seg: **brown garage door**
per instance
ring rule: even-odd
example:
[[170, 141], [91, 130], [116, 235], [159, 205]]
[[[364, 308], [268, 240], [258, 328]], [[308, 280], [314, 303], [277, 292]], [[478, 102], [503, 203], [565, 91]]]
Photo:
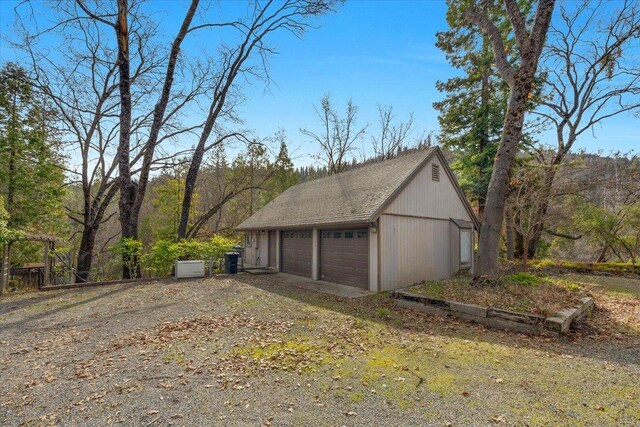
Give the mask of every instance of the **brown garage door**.
[[312, 271], [312, 234], [311, 230], [294, 230], [290, 231], [283, 231], [281, 237], [281, 242], [282, 250], [281, 257], [282, 271], [288, 273], [299, 275], [307, 277], [311, 277]]
[[355, 286], [364, 288], [368, 288], [368, 228], [350, 229], [321, 230], [320, 269], [320, 278], [323, 280]]

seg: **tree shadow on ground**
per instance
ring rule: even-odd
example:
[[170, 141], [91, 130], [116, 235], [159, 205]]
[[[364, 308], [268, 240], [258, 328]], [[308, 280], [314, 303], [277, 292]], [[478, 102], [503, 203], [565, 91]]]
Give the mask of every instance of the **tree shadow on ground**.
[[[435, 334], [449, 338], [468, 340], [477, 340], [492, 344], [546, 351], [551, 353], [599, 359], [605, 362], [640, 365], [640, 337], [627, 336], [622, 340], [594, 335], [584, 328], [578, 333], [573, 332], [567, 336], [559, 339], [539, 336], [530, 336], [513, 332], [492, 330], [477, 324], [458, 319], [447, 318], [396, 307], [387, 293], [380, 293], [358, 298], [344, 298], [301, 288], [295, 286], [295, 279], [279, 275], [261, 276], [238, 275], [236, 280], [249, 286], [300, 302], [380, 324], [393, 329], [416, 333]], [[379, 315], [381, 307], [393, 315], [387, 316]], [[595, 316], [608, 316], [601, 310], [596, 310]], [[607, 321], [616, 322], [614, 318], [608, 318]], [[300, 278], [300, 282], [310, 279]]]
[[12, 311], [28, 307], [55, 298], [60, 298], [72, 294], [76, 296], [79, 295], [95, 293], [97, 289], [97, 294], [92, 297], [73, 302], [65, 303], [47, 310], [45, 310], [29, 316], [22, 317], [18, 320], [9, 322], [0, 322], [1, 329], [5, 331], [7, 330], [21, 328], [55, 314], [97, 301], [126, 291], [137, 285], [136, 283], [122, 285], [108, 289], [91, 288], [71, 290], [67, 291], [63, 294], [56, 292], [50, 296], [45, 296], [29, 299], [11, 304], [8, 310], [3, 310], [6, 315], [12, 312]]

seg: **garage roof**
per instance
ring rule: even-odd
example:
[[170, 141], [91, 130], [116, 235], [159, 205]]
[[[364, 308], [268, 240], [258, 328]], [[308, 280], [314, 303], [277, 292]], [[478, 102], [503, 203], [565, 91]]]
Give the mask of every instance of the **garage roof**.
[[338, 174], [292, 186], [241, 224], [237, 229], [246, 230], [338, 224], [368, 223], [377, 212], [395, 193], [407, 181], [416, 173], [437, 148], [429, 148], [393, 159], [357, 168]]

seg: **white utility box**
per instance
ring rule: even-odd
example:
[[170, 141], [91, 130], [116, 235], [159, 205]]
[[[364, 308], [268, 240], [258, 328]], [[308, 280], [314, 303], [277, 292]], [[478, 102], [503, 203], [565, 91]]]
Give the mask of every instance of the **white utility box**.
[[176, 261], [175, 266], [175, 279], [186, 278], [205, 277], [205, 261], [201, 260], [190, 260], [188, 261]]

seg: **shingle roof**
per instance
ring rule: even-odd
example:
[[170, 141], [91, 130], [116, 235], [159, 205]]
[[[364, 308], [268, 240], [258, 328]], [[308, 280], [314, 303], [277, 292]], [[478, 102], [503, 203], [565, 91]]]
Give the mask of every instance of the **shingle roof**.
[[291, 187], [237, 227], [242, 230], [310, 226], [328, 224], [367, 223], [394, 193], [423, 163], [436, 148], [432, 148], [409, 154], [403, 155], [397, 158], [365, 166]]

